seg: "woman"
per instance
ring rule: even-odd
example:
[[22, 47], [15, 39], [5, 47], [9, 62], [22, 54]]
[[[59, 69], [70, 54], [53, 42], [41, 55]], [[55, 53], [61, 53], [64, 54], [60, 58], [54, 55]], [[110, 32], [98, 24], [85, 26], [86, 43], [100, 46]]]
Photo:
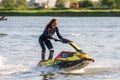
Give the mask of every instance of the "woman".
[[63, 37], [60, 35], [58, 27], [57, 28], [58, 20], [56, 19], [52, 19], [47, 25], [45, 28], [45, 29], [39, 38], [39, 43], [42, 49], [41, 58], [42, 56], [42, 61], [45, 61], [45, 53], [46, 51], [45, 44], [49, 50], [50, 53], [48, 58], [49, 60], [53, 58], [54, 50], [53, 51], [53, 46], [50, 40], [51, 39], [55, 40], [53, 41], [59, 41], [57, 39], [52, 37], [52, 35], [56, 34], [55, 33], [55, 31], [57, 35], [60, 40], [63, 40]]

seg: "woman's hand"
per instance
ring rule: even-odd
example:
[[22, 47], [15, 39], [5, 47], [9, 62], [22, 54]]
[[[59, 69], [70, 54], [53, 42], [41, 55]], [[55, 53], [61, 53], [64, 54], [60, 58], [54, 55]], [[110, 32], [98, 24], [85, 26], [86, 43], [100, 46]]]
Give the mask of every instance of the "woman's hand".
[[55, 42], [60, 41], [58, 39], [54, 38], [53, 39]]
[[70, 40], [66, 39], [61, 39], [62, 44], [63, 43], [65, 43], [72, 42]]

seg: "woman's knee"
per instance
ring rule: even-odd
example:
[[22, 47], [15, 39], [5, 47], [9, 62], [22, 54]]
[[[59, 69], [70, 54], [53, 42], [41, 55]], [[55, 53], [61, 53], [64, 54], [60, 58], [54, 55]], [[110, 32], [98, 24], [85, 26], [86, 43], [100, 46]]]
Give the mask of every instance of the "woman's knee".
[[50, 49], [50, 53], [54, 53], [54, 50], [52, 49]]

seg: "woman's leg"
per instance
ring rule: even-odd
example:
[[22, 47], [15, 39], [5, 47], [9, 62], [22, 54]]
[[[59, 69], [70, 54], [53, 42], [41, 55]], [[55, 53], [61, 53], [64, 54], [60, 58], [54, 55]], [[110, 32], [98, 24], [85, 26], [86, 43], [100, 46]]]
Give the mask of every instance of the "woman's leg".
[[46, 49], [44, 43], [44, 42], [40, 37], [39, 39], [39, 43], [41, 47], [42, 51], [41, 50], [41, 55], [42, 61], [45, 61], [45, 55]]
[[53, 58], [54, 53], [53, 46], [50, 40], [47, 40], [45, 43], [50, 52], [48, 59], [49, 59], [49, 60]]

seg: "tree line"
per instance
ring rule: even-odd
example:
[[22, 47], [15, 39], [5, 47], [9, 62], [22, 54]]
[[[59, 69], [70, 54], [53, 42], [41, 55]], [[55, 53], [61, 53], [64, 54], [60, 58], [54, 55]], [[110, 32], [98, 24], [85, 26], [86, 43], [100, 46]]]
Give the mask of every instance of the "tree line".
[[2, 8], [3, 6], [4, 8], [5, 9], [23, 9], [27, 8], [27, 0], [2, 0], [0, 4]]
[[78, 2], [79, 6], [79, 8], [118, 8], [119, 10], [120, 6], [120, 0], [98, 0], [98, 2], [94, 2], [91, 0], [78, 0], [80, 1], [76, 0], [57, 0], [57, 4], [61, 6], [64, 6], [62, 4], [67, 1], [70, 1], [71, 3]]
[[[60, 8], [58, 7], [63, 8], [64, 8], [63, 4], [65, 3], [63, 2], [70, 1], [72, 3], [77, 2], [79, 4], [79, 8], [111, 8], [112, 9], [113, 8], [120, 9], [120, 0], [99, 0], [98, 2], [94, 2], [90, 0], [57, 0], [56, 4], [56, 8]], [[0, 4], [1, 7], [4, 7], [4, 9], [27, 9], [29, 7], [28, 4], [27, 0], [2, 0]]]

